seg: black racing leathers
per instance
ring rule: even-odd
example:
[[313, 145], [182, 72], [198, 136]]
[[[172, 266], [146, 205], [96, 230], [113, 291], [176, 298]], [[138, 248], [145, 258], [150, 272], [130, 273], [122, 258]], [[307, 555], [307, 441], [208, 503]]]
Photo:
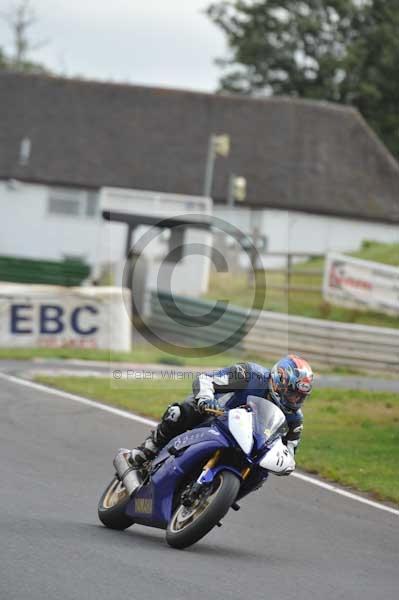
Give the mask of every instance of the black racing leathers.
[[[199, 424], [206, 418], [198, 409], [197, 405], [198, 399], [212, 401], [217, 394], [222, 402], [227, 399], [222, 396], [229, 393], [228, 404], [229, 408], [244, 405], [248, 396], [253, 395], [273, 400], [269, 392], [270, 370], [255, 363], [240, 363], [216, 371], [198, 374], [195, 378], [192, 385], [193, 393], [181, 403], [171, 405], [165, 412], [158, 427], [151, 433], [151, 440], [160, 449], [174, 437]], [[300, 441], [303, 426], [303, 417], [302, 410], [295, 412], [285, 413], [288, 428], [288, 432], [283, 441], [293, 455]]]

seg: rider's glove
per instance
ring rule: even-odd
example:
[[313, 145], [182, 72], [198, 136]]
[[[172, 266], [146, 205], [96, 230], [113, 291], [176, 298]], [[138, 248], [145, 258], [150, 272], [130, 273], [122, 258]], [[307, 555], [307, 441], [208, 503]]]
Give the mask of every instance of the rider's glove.
[[197, 407], [200, 412], [204, 412], [206, 408], [210, 408], [215, 409], [219, 406], [214, 396], [214, 386], [211, 377], [206, 374], [202, 374], [198, 376], [198, 381], [199, 391], [196, 397]]
[[215, 410], [219, 408], [219, 404], [216, 398], [199, 398], [197, 401], [197, 406], [199, 411], [201, 412], [205, 412], [205, 409], [208, 408]]

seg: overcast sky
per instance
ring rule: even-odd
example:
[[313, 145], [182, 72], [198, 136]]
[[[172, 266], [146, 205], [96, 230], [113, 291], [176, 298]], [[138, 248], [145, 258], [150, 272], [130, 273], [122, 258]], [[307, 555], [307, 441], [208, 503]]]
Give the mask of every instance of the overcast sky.
[[[33, 54], [34, 59], [44, 62], [50, 69], [69, 76], [80, 75], [93, 78], [144, 84], [212, 91], [216, 88], [219, 70], [213, 63], [215, 58], [225, 55], [224, 36], [203, 13], [210, 0], [30, 0], [37, 16], [37, 22], [31, 30], [31, 36], [34, 41], [48, 40], [47, 44]], [[11, 36], [5, 22], [0, 22], [0, 45], [10, 50]], [[1, 7], [8, 8], [19, 0], [0, 0]]]

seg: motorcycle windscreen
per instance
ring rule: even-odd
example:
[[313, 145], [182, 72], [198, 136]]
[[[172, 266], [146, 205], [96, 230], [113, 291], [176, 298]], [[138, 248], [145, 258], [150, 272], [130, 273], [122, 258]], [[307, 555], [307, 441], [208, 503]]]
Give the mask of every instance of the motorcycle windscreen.
[[248, 455], [251, 451], [253, 446], [253, 417], [252, 412], [249, 412], [240, 408], [230, 409], [228, 413], [228, 425], [231, 433], [244, 452]]
[[253, 419], [253, 429], [257, 442], [258, 448], [273, 441], [278, 437], [282, 437], [289, 431], [284, 413], [274, 404], [270, 401], [256, 396], [249, 396], [247, 399], [247, 404], [252, 409]]

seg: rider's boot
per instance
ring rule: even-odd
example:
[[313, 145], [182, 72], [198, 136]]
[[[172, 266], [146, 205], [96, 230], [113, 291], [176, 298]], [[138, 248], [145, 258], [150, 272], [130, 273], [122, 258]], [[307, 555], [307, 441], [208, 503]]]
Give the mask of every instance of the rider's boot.
[[135, 468], [139, 469], [146, 463], [154, 459], [157, 454], [160, 450], [162, 446], [156, 443], [156, 430], [149, 435], [141, 445], [131, 450], [130, 462]]
[[131, 451], [130, 463], [139, 470], [144, 464], [153, 460], [160, 450], [176, 435], [182, 430], [181, 415], [181, 408], [177, 405], [171, 405], [166, 411], [156, 429], [152, 431], [142, 444]]

